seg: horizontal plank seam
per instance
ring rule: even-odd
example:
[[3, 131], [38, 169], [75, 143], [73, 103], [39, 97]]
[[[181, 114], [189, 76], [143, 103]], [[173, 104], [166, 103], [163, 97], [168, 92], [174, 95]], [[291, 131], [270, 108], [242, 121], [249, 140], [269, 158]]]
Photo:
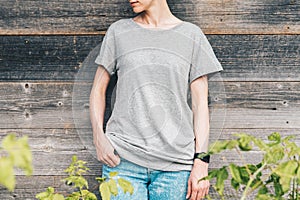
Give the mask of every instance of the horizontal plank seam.
[[[73, 80], [67, 81], [53, 81], [35, 80], [20, 80], [16, 81], [0, 81], [0, 84], [25, 84], [27, 83], [32, 84], [45, 84], [43, 83], [56, 85], [61, 84], [70, 84], [68, 85], [76, 84], [80, 84], [78, 83], [85, 84], [89, 84], [92, 82], [74, 82]], [[234, 80], [224, 80], [216, 81], [210, 80], [210, 82], [217, 82], [236, 83], [299, 83], [300, 81], [300, 80], [298, 81], [290, 80], [292, 81], [286, 80], [257, 80], [253, 81], [249, 80], [244, 81]]]
[[[100, 32], [82, 32], [84, 33], [72, 32], [69, 33], [61, 32], [50, 33], [46, 32], [34, 32], [30, 33], [14, 32], [4, 32], [0, 31], [0, 36], [92, 36], [105, 35], [106, 31]], [[240, 32], [230, 33], [221, 33], [223, 32], [218, 33], [212, 32], [208, 32], [204, 31], [205, 34], [208, 35], [300, 35], [300, 32], [294, 32], [290, 33], [284, 32], [276, 32], [272, 33], [268, 32], [246, 32], [238, 33]]]

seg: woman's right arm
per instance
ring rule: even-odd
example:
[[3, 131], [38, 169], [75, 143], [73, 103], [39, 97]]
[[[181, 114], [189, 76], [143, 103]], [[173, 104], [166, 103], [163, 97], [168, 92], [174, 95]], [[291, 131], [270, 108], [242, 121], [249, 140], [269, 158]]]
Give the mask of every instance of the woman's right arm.
[[110, 75], [103, 67], [99, 66], [96, 72], [94, 79], [93, 85], [90, 96], [90, 116], [93, 132], [93, 139], [97, 154], [97, 159], [110, 167], [114, 167], [120, 163], [120, 159], [119, 156], [114, 154], [114, 149], [112, 145], [104, 133], [103, 129], [103, 125], [105, 109], [105, 105], [106, 91], [108, 84], [110, 80]]

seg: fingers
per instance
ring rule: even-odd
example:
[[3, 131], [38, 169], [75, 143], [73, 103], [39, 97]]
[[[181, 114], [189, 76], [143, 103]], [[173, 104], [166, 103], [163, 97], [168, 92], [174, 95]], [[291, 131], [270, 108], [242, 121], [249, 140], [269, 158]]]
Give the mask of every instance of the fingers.
[[97, 151], [97, 157], [100, 162], [102, 162], [110, 167], [115, 167], [120, 164], [120, 162], [121, 160], [119, 155], [114, 154], [114, 151], [113, 151], [109, 153], [103, 152], [105, 153], [103, 153], [99, 151]]
[[191, 185], [193, 187], [190, 189], [188, 189], [188, 195], [190, 190], [191, 190], [191, 195], [190, 200], [200, 200], [204, 198], [208, 193], [209, 191], [209, 187], [210, 185], [208, 180], [204, 180], [198, 183], [196, 182], [198, 181], [194, 181]]
[[205, 181], [202, 181], [198, 183], [199, 187], [199, 188], [197, 196], [197, 200], [200, 199], [204, 198], [205, 194], [207, 187], [206, 189]]
[[207, 181], [207, 186], [204, 196], [205, 194], [205, 196], [209, 194], [210, 183], [208, 179]]
[[110, 154], [106, 154], [102, 156], [101, 157], [98, 153], [98, 159], [101, 163], [102, 162], [110, 167], [115, 167], [120, 164], [120, 158], [119, 156], [114, 154], [115, 153], [108, 153]]
[[197, 186], [194, 185], [196, 184], [192, 184], [192, 192], [190, 200], [198, 200], [196, 199], [197, 197], [198, 191]]
[[102, 137], [97, 138], [94, 142], [96, 148], [97, 158], [99, 161], [111, 167], [114, 167], [120, 164], [120, 158], [117, 152], [112, 145], [105, 135], [102, 135]]
[[120, 157], [117, 155], [114, 154], [109, 157], [111, 162], [112, 162], [113, 165], [110, 166], [114, 167], [116, 166], [119, 165], [120, 161]]
[[188, 183], [188, 188], [186, 198], [187, 199], [190, 197], [191, 193], [191, 188], [192, 188], [191, 184], [191, 180], [189, 178]]
[[120, 164], [121, 159], [120, 159], [119, 155], [112, 154], [108, 155], [109, 154], [103, 155], [99, 153], [97, 153], [97, 157], [98, 161], [102, 162], [104, 164], [109, 166], [110, 167], [115, 167]]

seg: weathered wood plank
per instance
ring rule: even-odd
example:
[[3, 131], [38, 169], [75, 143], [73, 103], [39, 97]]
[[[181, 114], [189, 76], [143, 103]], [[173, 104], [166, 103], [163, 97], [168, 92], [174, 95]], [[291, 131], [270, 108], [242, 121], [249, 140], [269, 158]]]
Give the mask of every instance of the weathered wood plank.
[[[231, 108], [223, 109], [225, 108], [214, 109], [213, 113], [211, 116], [211, 125], [216, 127], [233, 128], [300, 128], [299, 114], [300, 110], [299, 108], [289, 108], [282, 110], [269, 110], [244, 108]], [[1, 128], [74, 128], [73, 119], [80, 122], [79, 127], [86, 128], [90, 126], [88, 112], [83, 111], [81, 115], [78, 115], [72, 118], [72, 110], [67, 110], [57, 111], [44, 109], [39, 111], [26, 109], [23, 113], [16, 112], [12, 113], [8, 112], [0, 113], [1, 120], [0, 123]]]
[[[26, 177], [28, 176], [24, 176], [20, 175], [16, 177], [16, 189], [12, 192], [7, 191], [4, 187], [0, 186], [0, 200], [23, 200], [36, 199], [34, 196], [40, 192], [44, 192], [49, 186], [54, 187], [55, 191], [65, 195], [72, 193], [75, 189], [70, 186], [66, 185], [62, 180], [64, 178], [68, 176], [64, 175], [46, 175], [37, 176], [37, 175]], [[97, 186], [98, 186], [97, 182], [95, 179], [96, 175], [88, 175], [84, 177], [88, 180], [90, 190], [92, 191], [97, 195], [98, 199], [100, 198], [99, 193]]]
[[[73, 81], [80, 67], [82, 71], [93, 75], [96, 65], [92, 62], [96, 55], [97, 50], [87, 58], [88, 54], [98, 45], [101, 44], [102, 36], [38, 36], [34, 37], [30, 36], [12, 36], [8, 37], [0, 37], [0, 68], [0, 81], [40, 80], [55, 81]], [[212, 46], [224, 69], [222, 73], [223, 80], [229, 81], [300, 81], [299, 73], [300, 53], [300, 35], [209, 35], [208, 38]]]
[[0, 42], [2, 47], [0, 51], [0, 79], [3, 80], [42, 80], [73, 80], [75, 74], [78, 70], [81, 64], [89, 53], [102, 39], [102, 37], [82, 37], [72, 36], [68, 37], [64, 36], [34, 37], [24, 36], [20, 37], [16, 36], [17, 37], [0, 37]]
[[[212, 124], [216, 127], [223, 126], [227, 128], [295, 128], [300, 127], [299, 114], [300, 107], [299, 82], [218, 82], [210, 84], [220, 84], [216, 86], [212, 85], [210, 103]], [[86, 128], [90, 127], [89, 118], [89, 95], [91, 84], [82, 84], [77, 91], [73, 94], [73, 84], [68, 82], [25, 83], [19, 82], [2, 82], [0, 85], [0, 122], [0, 128], [73, 128], [75, 122], [78, 128]], [[112, 108], [111, 105], [115, 96], [108, 96], [114, 94], [112, 86], [107, 93], [105, 123], [108, 119]]]
[[[8, 133], [15, 132], [18, 137], [25, 135], [27, 135], [28, 139], [33, 155], [33, 164], [34, 168], [33, 175], [47, 175], [51, 176], [56, 175], [66, 175], [63, 171], [71, 162], [72, 155], [77, 155], [78, 158], [88, 162], [87, 165], [91, 170], [89, 174], [94, 175], [100, 175], [102, 165], [91, 152], [92, 146], [92, 140], [88, 141], [83, 141], [78, 134], [79, 129], [67, 129], [69, 130], [62, 129], [11, 129], [3, 130], [0, 130], [0, 142]], [[219, 140], [233, 139], [235, 133], [239, 133], [244, 132], [250, 134], [266, 141], [267, 140], [267, 136], [273, 132], [279, 132], [283, 137], [292, 135], [296, 138], [292, 139], [300, 146], [300, 138], [299, 134], [300, 129], [243, 129], [216, 129], [212, 128], [210, 134], [210, 143]], [[220, 167], [231, 162], [242, 164], [242, 161], [235, 151], [227, 152], [213, 156], [211, 160], [210, 168], [216, 168]], [[249, 161], [256, 162], [261, 154], [256, 147], [252, 152], [245, 153], [245, 155]], [[25, 175], [22, 171], [16, 169], [16, 175]], [[89, 145], [84, 146], [84, 143]], [[92, 134], [90, 130], [89, 134]]]
[[[65, 151], [83, 152], [91, 148], [88, 146], [84, 146], [83, 142], [78, 133], [79, 129], [69, 128], [71, 129], [0, 129], [0, 140], [2, 140], [7, 134], [14, 133], [17, 137], [21, 137], [27, 134], [29, 144], [32, 150], [40, 152], [62, 151], [67, 152]], [[295, 138], [293, 139], [297, 144], [300, 143], [300, 134], [299, 136], [300, 129], [284, 129], [280, 128], [256, 129], [224, 129], [219, 129], [212, 127], [210, 131], [210, 142], [213, 142], [217, 140], [224, 140], [231, 139], [235, 138], [234, 134], [239, 133], [247, 133], [252, 135], [263, 140], [267, 140], [267, 136], [274, 132], [279, 132], [283, 138], [284, 137], [294, 135]], [[66, 162], [70, 162], [67, 159]], [[89, 129], [90, 132], [91, 134], [91, 130]]]
[[[97, 160], [87, 149], [83, 149], [83, 145], [80, 146], [78, 137], [75, 142], [71, 142], [67, 145], [78, 145], [77, 149], [73, 148], [68, 150], [63, 150], [58, 147], [53, 146], [46, 149], [44, 148], [48, 142], [32, 145], [32, 143], [36, 143], [40, 140], [34, 136], [29, 136], [33, 158], [33, 175], [50, 175], [48, 176], [57, 175], [65, 175], [64, 169], [65, 169], [70, 165], [73, 155], [77, 155], [78, 159], [82, 160], [87, 161], [87, 167], [91, 170], [89, 174], [93, 175], [97, 175], [101, 174], [102, 163]], [[225, 164], [232, 162], [239, 164], [243, 163], [241, 159], [236, 152], [225, 152], [218, 154], [214, 155], [211, 159], [210, 168], [217, 168], [221, 167]], [[247, 161], [252, 163], [256, 163], [261, 156], [261, 152], [256, 150], [244, 153], [243, 154]], [[24, 172], [18, 169], [15, 169], [15, 175], [25, 175]], [[58, 138], [47, 136], [47, 140], [58, 140]]]
[[[79, 158], [88, 162], [88, 166], [91, 170], [87, 178], [91, 188], [96, 188], [97, 184], [95, 177], [101, 176], [101, 165], [90, 155], [85, 151], [83, 154], [78, 136], [75, 129], [70, 129], [66, 130], [62, 129], [16, 129], [6, 130], [0, 129], [0, 141], [8, 133], [15, 132], [17, 136], [28, 135], [30, 144], [34, 155], [34, 175], [29, 177], [24, 176], [22, 172], [16, 171], [17, 177], [17, 181], [16, 190], [13, 192], [9, 192], [0, 186], [0, 199], [33, 199], [37, 193], [45, 190], [49, 186], [53, 186], [56, 191], [68, 193], [72, 192], [72, 188], [66, 185], [63, 182], [59, 181], [67, 176], [62, 170], [70, 163], [72, 154], [76, 154]], [[245, 132], [265, 140], [270, 133], [276, 131], [280, 132], [282, 136], [294, 135], [296, 136], [295, 141], [299, 144], [300, 140], [299, 133], [300, 129], [243, 129], [223, 129], [221, 136], [215, 133], [211, 134], [211, 141], [229, 139], [233, 138], [233, 134], [239, 132]], [[219, 156], [212, 156], [211, 160], [210, 169], [218, 168], [230, 162], [238, 164], [242, 164], [241, 159], [233, 152], [227, 152], [217, 155]], [[261, 155], [259, 152], [248, 152], [245, 155], [247, 162], [256, 163]], [[234, 191], [226, 190], [226, 195], [234, 195]], [[211, 191], [211, 195], [215, 195], [213, 191]], [[48, 145], [50, 148], [43, 148]], [[212, 130], [216, 132], [221, 130]], [[97, 192], [97, 188], [93, 191]]]
[[[21, 1], [10, 1], [0, 0], [1, 13], [0, 16], [0, 35], [43, 34], [98, 34], [105, 30], [113, 22], [121, 18], [131, 17], [135, 15], [128, 2], [116, 0], [110, 1], [98, 1], [94, 0], [88, 1], [60, 1], [56, 0], [46, 3], [39, 1], [31, 1], [27, 0]], [[298, 1], [283, 0], [278, 1], [272, 0], [253, 1], [249, 0], [243, 1], [213, 1], [197, 0], [199, 1], [185, 0], [181, 1], [169, 0], [170, 8], [175, 15], [183, 20], [190, 21], [200, 26], [208, 34], [299, 34], [300, 30], [299, 14], [300, 4]]]

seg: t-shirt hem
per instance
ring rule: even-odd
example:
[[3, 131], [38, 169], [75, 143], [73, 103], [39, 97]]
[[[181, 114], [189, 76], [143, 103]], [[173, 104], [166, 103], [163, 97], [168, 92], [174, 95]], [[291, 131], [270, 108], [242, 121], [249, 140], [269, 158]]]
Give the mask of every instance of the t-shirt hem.
[[143, 160], [139, 159], [135, 156], [133, 156], [131, 152], [119, 146], [114, 142], [112, 138], [109, 137], [109, 135], [107, 135], [108, 138], [118, 153], [120, 157], [131, 162], [141, 166], [144, 167], [155, 170], [170, 171], [191, 171], [192, 169], [192, 163], [191, 165], [187, 164], [187, 165], [182, 164], [170, 163], [170, 165], [162, 167], [158, 165], [151, 165], [144, 162]]

